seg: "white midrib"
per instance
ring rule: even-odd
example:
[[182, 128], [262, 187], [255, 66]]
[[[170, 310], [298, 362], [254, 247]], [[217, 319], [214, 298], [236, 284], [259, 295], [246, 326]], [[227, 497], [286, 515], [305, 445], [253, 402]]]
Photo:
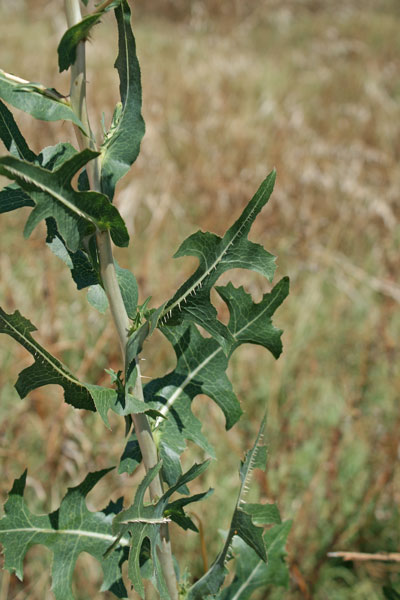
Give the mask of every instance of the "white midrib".
[[263, 561], [259, 561], [255, 568], [252, 571], [247, 578], [240, 587], [232, 598], [231, 600], [239, 600], [241, 592], [246, 589], [247, 586], [255, 576], [257, 571], [261, 565]]
[[6, 169], [12, 174], [16, 175], [18, 177], [24, 179], [27, 183], [31, 183], [57, 200], [79, 216], [90, 222], [95, 226], [96, 230], [99, 229], [97, 221], [92, 217], [83, 211], [76, 207], [75, 205], [53, 189], [42, 183], [38, 181], [31, 176], [22, 173], [17, 169], [6, 164]]
[[[175, 391], [164, 406], [160, 409], [160, 413], [165, 417], [174, 403], [184, 390], [185, 388], [197, 374], [201, 370], [220, 352], [222, 352], [222, 347], [219, 347], [192, 371], [189, 374], [182, 383]], [[249, 322], [237, 332], [232, 337], [235, 339], [263, 315], [269, 308], [272, 303], [276, 298], [272, 298], [271, 301], [259, 315]], [[157, 428], [163, 419], [159, 416], [156, 421], [155, 426]]]
[[[121, 9], [123, 13], [124, 41], [125, 45], [126, 65], [126, 94], [125, 103], [123, 104], [122, 111], [115, 129], [112, 135], [102, 147], [101, 152], [101, 161], [103, 161], [107, 153], [108, 148], [113, 139], [117, 137], [121, 128], [121, 124], [124, 117], [128, 109], [129, 100], [130, 78], [130, 68], [129, 51], [125, 25], [124, 18], [125, 15], [123, 6], [121, 4]], [[114, 161], [124, 165], [127, 164], [115, 158]]]
[[172, 311], [175, 307], [180, 305], [193, 291], [201, 285], [203, 281], [212, 271], [216, 267], [223, 257], [227, 252], [230, 247], [240, 235], [243, 228], [254, 212], [257, 208], [260, 202], [264, 197], [265, 192], [264, 192], [257, 203], [244, 221], [241, 225], [236, 233], [231, 240], [216, 258], [212, 264], [206, 270], [196, 282], [179, 298], [172, 304], [166, 307], [166, 309], [161, 313], [160, 319], [164, 316]]
[[17, 336], [22, 338], [26, 344], [25, 349], [28, 345], [32, 350], [31, 354], [32, 354], [34, 359], [37, 360], [36, 356], [39, 355], [43, 358], [42, 359], [51, 365], [53, 369], [57, 371], [63, 378], [68, 380], [72, 383], [86, 389], [80, 382], [61, 369], [55, 364], [39, 349], [17, 329], [7, 320], [3, 317], [8, 326], [15, 332]]
[[[28, 527], [24, 528], [4, 529], [0, 530], [1, 535], [9, 533], [13, 534], [26, 532], [27, 533], [35, 534], [37, 533], [42, 534], [65, 535], [93, 538], [113, 543], [117, 536], [82, 530], [76, 530], [72, 529], [60, 530], [49, 529], [33, 527]], [[125, 546], [130, 546], [130, 540], [127, 538], [121, 538], [118, 543]]]

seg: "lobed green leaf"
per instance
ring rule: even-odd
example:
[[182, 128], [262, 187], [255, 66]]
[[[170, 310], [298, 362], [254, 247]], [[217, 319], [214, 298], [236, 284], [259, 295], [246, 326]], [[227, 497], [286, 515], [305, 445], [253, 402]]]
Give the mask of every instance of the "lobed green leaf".
[[[180, 473], [180, 457], [186, 446], [186, 440], [192, 440], [211, 456], [214, 456], [214, 451], [201, 431], [201, 424], [191, 411], [191, 403], [198, 394], [205, 394], [216, 402], [225, 415], [227, 429], [233, 426], [241, 416], [242, 411], [226, 372], [228, 365], [228, 358], [219, 343], [214, 338], [204, 338], [193, 323], [174, 326], [164, 326], [159, 328], [173, 346], [177, 359], [175, 370], [163, 377], [155, 379], [146, 385], [144, 389], [146, 403], [159, 410], [162, 415], [169, 418], [157, 420], [160, 456], [163, 460], [163, 476], [170, 485], [175, 482]], [[231, 284], [216, 289], [227, 303], [231, 315], [228, 327], [233, 340], [229, 352], [229, 356], [241, 343], [254, 343], [266, 347], [277, 357], [281, 350], [280, 336], [282, 332], [274, 328], [271, 321], [272, 315], [288, 294], [290, 281], [284, 277], [259, 303], [254, 303], [250, 295], [241, 288], [236, 288]], [[131, 451], [138, 452], [132, 443], [130, 444]], [[243, 312], [239, 307], [243, 303]]]
[[77, 559], [82, 552], [87, 552], [96, 558], [102, 567], [104, 578], [101, 591], [111, 591], [117, 598], [127, 598], [127, 592], [122, 578], [121, 565], [126, 559], [129, 540], [124, 538], [119, 540], [118, 546], [110, 556], [104, 556], [113, 539], [112, 520], [120, 506], [114, 504], [99, 512], [90, 512], [86, 505], [86, 496], [96, 484], [110, 469], [89, 474], [81, 484], [68, 490], [58, 510], [48, 515], [36, 515], [31, 512], [23, 497], [26, 483], [26, 472], [15, 482], [4, 507], [5, 515], [0, 521], [0, 542], [3, 546], [5, 555], [4, 567], [11, 572], [15, 572], [19, 579], [23, 580], [23, 561], [26, 554], [31, 547], [37, 544], [45, 546], [53, 552], [52, 581], [52, 588], [56, 600], [75, 600], [72, 588], [72, 577]]
[[0, 332], [8, 335], [13, 338], [27, 350], [34, 357], [35, 361], [32, 365], [22, 370], [15, 385], [18, 394], [23, 398], [33, 390], [46, 385], [55, 384], [63, 388], [65, 401], [76, 408], [98, 411], [107, 426], [109, 426], [107, 415], [110, 409], [119, 415], [123, 416], [133, 413], [139, 413], [151, 410], [146, 404], [137, 400], [128, 394], [121, 394], [118, 390], [80, 382], [59, 360], [48, 352], [32, 337], [31, 333], [36, 330], [35, 326], [17, 311], [12, 314], [8, 314], [0, 307]]
[[11, 156], [0, 158], [0, 174], [16, 181], [32, 198], [36, 205], [25, 226], [25, 235], [29, 235], [39, 222], [43, 219], [53, 217], [57, 223], [58, 229], [68, 248], [73, 252], [78, 251], [82, 237], [95, 230], [110, 230], [111, 236], [116, 245], [127, 246], [129, 242], [129, 236], [124, 222], [117, 210], [104, 195], [94, 191], [78, 192], [72, 188], [71, 178], [90, 160], [99, 155], [91, 150], [87, 149], [73, 155], [54, 171], [50, 171], [39, 166]]
[[196, 256], [199, 260], [199, 266], [193, 275], [181, 286], [173, 297], [167, 304], [163, 312], [164, 322], [173, 325], [189, 320], [201, 326], [217, 340], [226, 354], [230, 352], [235, 343], [230, 329], [217, 319], [217, 313], [210, 299], [210, 291], [220, 276], [229, 269], [242, 268], [252, 270], [261, 274], [271, 281], [275, 270], [275, 257], [266, 251], [263, 247], [248, 240], [247, 236], [256, 217], [269, 199], [273, 189], [276, 175], [274, 170], [263, 182], [254, 196], [235, 223], [228, 229], [223, 238], [211, 233], [196, 232], [184, 241], [176, 253], [175, 257], [188, 256]]

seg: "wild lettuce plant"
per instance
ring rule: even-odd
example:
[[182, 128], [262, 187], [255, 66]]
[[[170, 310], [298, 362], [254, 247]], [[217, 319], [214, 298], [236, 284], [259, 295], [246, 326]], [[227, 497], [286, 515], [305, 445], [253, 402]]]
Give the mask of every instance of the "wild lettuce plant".
[[[37, 328], [17, 310], [11, 314], [0, 307], [0, 332], [11, 336], [32, 355], [34, 363], [20, 373], [15, 386], [21, 398], [42, 385], [57, 384], [63, 388], [64, 400], [74, 408], [98, 412], [106, 427], [110, 410], [126, 420], [127, 440], [121, 440], [120, 473], [131, 473], [143, 462], [146, 472], [130, 506], [124, 508], [122, 499], [98, 512], [89, 511], [85, 497], [109, 469], [88, 474], [81, 484], [68, 490], [58, 509], [47, 515], [33, 515], [24, 497], [26, 472], [16, 479], [6, 502], [0, 525], [0, 539], [5, 555], [4, 567], [23, 579], [23, 558], [31, 546], [41, 543], [53, 552], [52, 587], [56, 600], [73, 600], [72, 576], [79, 553], [86, 551], [98, 560], [105, 574], [101, 591], [110, 591], [118, 598], [129, 597], [121, 570], [127, 560], [130, 584], [141, 597], [145, 597], [144, 579], [150, 579], [160, 599], [247, 599], [256, 589], [274, 585], [287, 586], [288, 574], [284, 559], [290, 522], [282, 523], [276, 505], [247, 503], [245, 495], [253, 468], [266, 469], [266, 447], [262, 443], [266, 420], [262, 422], [254, 444], [239, 467], [238, 494], [230, 522], [217, 524], [227, 530], [222, 549], [206, 573], [195, 583], [188, 577], [180, 580], [167, 525], [173, 520], [184, 530], [198, 530], [185, 508], [193, 502], [205, 501], [212, 489], [191, 496], [188, 485], [209, 467], [210, 459], [183, 472], [180, 460], [189, 439], [213, 459], [215, 453], [190, 405], [198, 393], [207, 395], [222, 409], [228, 430], [241, 418], [242, 410], [226, 373], [230, 356], [243, 343], [263, 345], [277, 359], [282, 351], [281, 332], [272, 325], [272, 316], [288, 294], [289, 282], [285, 276], [257, 304], [242, 287], [216, 285], [221, 275], [232, 268], [250, 269], [272, 281], [275, 269], [275, 256], [247, 238], [253, 223], [270, 198], [275, 183], [275, 172], [270, 172], [239, 217], [221, 237], [209, 232], [196, 232], [182, 242], [174, 257], [193, 256], [199, 260], [197, 269], [163, 305], [150, 308], [148, 300], [138, 306], [139, 291], [135, 277], [129, 270], [120, 268], [113, 257], [112, 244], [126, 248], [130, 242], [127, 228], [113, 201], [116, 185], [136, 160], [145, 128], [141, 112], [141, 81], [128, 0], [106, 0], [82, 17], [79, 0], [64, 0], [68, 27], [58, 46], [59, 71], [71, 69], [71, 89], [68, 98], [56, 91], [0, 70], [0, 137], [9, 154], [0, 157], [0, 175], [12, 181], [0, 193], [0, 213], [28, 207], [32, 208], [23, 230], [26, 238], [43, 219], [47, 228], [46, 244], [69, 268], [78, 291], [87, 288], [89, 302], [103, 313], [109, 308], [121, 346], [121, 370], [112, 374], [111, 388], [81, 381], [30, 334]], [[106, 11], [114, 11], [117, 27], [118, 53], [115, 65], [118, 72], [120, 97], [111, 122], [101, 141], [96, 140], [90, 126], [86, 103], [85, 39]], [[69, 120], [75, 128], [78, 150], [65, 140], [36, 154], [28, 146], [8, 106], [23, 110], [38, 120]], [[156, 328], [166, 337], [176, 355], [175, 369], [143, 386], [139, 366], [139, 355]], [[209, 296], [214, 288], [229, 310], [229, 323], [221, 323]], [[223, 587], [231, 563], [235, 576]], [[81, 0], [89, 12], [88, 0]], [[151, 502], [144, 500], [148, 490]]]

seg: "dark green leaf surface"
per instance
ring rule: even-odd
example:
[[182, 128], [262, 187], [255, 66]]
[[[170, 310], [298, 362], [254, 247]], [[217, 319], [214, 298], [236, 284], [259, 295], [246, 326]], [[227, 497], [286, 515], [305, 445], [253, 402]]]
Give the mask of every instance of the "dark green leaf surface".
[[78, 43], [87, 37], [92, 27], [98, 23], [103, 13], [99, 12], [85, 16], [81, 21], [70, 28], [65, 32], [58, 46], [58, 55], [59, 71], [61, 72], [68, 69], [75, 61], [76, 57], [76, 50]]
[[[158, 558], [157, 548], [160, 544], [160, 525], [167, 520], [163, 513], [168, 512], [168, 501], [172, 494], [201, 474], [208, 467], [208, 461], [199, 465], [195, 465], [179, 478], [175, 486], [171, 487], [155, 504], [144, 505], [144, 496], [147, 488], [160, 470], [161, 463], [150, 469], [137, 489], [132, 506], [118, 514], [114, 519], [113, 530], [118, 540], [120, 536], [126, 537], [129, 533], [131, 537], [131, 545], [128, 562], [128, 575], [136, 591], [143, 597], [144, 593], [144, 588], [140, 568], [140, 554], [143, 542], [147, 538], [150, 544], [150, 549], [153, 565], [153, 574], [157, 583], [157, 590], [162, 600], [171, 600]], [[199, 495], [186, 499], [185, 505], [199, 500]], [[173, 508], [178, 506], [173, 502]], [[179, 506], [183, 510], [183, 503]]]
[[0, 97], [8, 103], [38, 119], [47, 121], [68, 120], [74, 123], [85, 133], [84, 127], [81, 122], [65, 99], [60, 95], [55, 92], [37, 84], [33, 84], [33, 87], [29, 88], [31, 84], [0, 69]]
[[145, 127], [141, 112], [142, 96], [140, 70], [136, 54], [135, 40], [132, 32], [130, 20], [131, 16], [128, 2], [123, 0], [120, 5], [116, 8], [115, 13], [118, 26], [118, 45], [119, 51], [115, 66], [117, 68], [120, 81], [120, 94], [122, 105], [122, 109], [119, 113], [105, 139], [101, 149], [101, 187], [102, 191], [112, 200], [116, 184], [127, 172], [139, 154], [141, 141], [144, 135]]
[[71, 584], [76, 562], [81, 552], [87, 552], [98, 560], [103, 570], [104, 578], [101, 590], [113, 592], [118, 598], [128, 598], [121, 574], [121, 564], [126, 558], [126, 550], [129, 540], [122, 538], [114, 552], [104, 559], [104, 555], [114, 538], [112, 534], [112, 520], [115, 515], [116, 504], [101, 512], [90, 512], [86, 505], [86, 496], [96, 484], [110, 469], [98, 472], [89, 474], [81, 484], [74, 488], [70, 488], [62, 501], [59, 509], [48, 515], [34, 515], [29, 509], [23, 497], [26, 479], [26, 472], [15, 482], [4, 507], [5, 515], [0, 521], [0, 541], [4, 548], [5, 558], [4, 567], [11, 572], [15, 572], [19, 579], [23, 579], [23, 563], [25, 555], [32, 546], [40, 544], [45, 546], [53, 552], [52, 581], [52, 588], [56, 600], [74, 600]]
[[267, 564], [261, 560], [255, 551], [251, 548], [239, 537], [235, 537], [232, 544], [233, 555], [236, 562], [235, 577], [232, 583], [218, 595], [218, 600], [248, 600], [255, 590], [272, 585], [287, 588], [289, 583], [289, 572], [284, 560], [286, 555], [285, 547], [292, 522], [288, 521], [266, 531], [263, 537], [268, 557]]
[[0, 100], [0, 138], [9, 152], [13, 155], [30, 162], [34, 162], [36, 156], [29, 148], [14, 119], [13, 115], [5, 105]]
[[260, 303], [254, 303], [251, 297], [242, 287], [236, 288], [230, 283], [224, 287], [216, 287], [217, 292], [226, 303], [229, 309], [230, 317], [228, 328], [234, 338], [234, 342], [230, 350], [231, 354], [240, 344], [247, 343], [261, 345], [268, 349], [277, 359], [282, 351], [282, 344], [281, 339], [282, 331], [275, 328], [272, 323], [271, 317], [287, 296], [289, 291], [289, 280], [286, 276], [275, 286], [271, 293], [264, 294]]
[[95, 410], [93, 399], [88, 391], [69, 371], [61, 362], [49, 353], [31, 336], [31, 332], [36, 331], [35, 326], [17, 311], [9, 315], [0, 308], [0, 333], [5, 333], [12, 337], [26, 349], [35, 359], [35, 363], [20, 372], [15, 388], [22, 399], [33, 390], [44, 385], [55, 384], [63, 386], [65, 401], [77, 408]]
[[16, 184], [12, 184], [5, 187], [0, 191], [0, 214], [8, 212], [24, 207], [34, 207], [35, 204], [31, 197], [26, 193]]
[[[206, 394], [218, 404], [225, 416], [227, 429], [233, 426], [241, 416], [242, 411], [226, 373], [228, 359], [216, 339], [203, 337], [194, 325], [189, 323], [175, 326], [163, 326], [161, 330], [173, 346], [177, 357], [177, 364], [174, 371], [161, 378], [155, 379], [145, 386], [145, 400], [168, 418], [164, 421], [159, 420], [159, 450], [164, 462], [163, 467], [163, 475], [170, 485], [175, 482], [180, 473], [180, 455], [186, 447], [186, 440], [192, 440], [212, 456], [214, 456], [213, 450], [201, 431], [201, 424], [191, 411], [192, 400], [199, 394]], [[253, 343], [262, 345], [278, 356], [281, 350], [280, 336], [282, 332], [274, 328], [271, 321], [272, 314], [288, 294], [290, 281], [284, 277], [260, 303], [253, 303], [251, 296], [241, 288], [236, 289], [232, 284], [217, 289], [221, 296], [227, 302], [230, 313], [229, 330], [233, 340], [230, 349], [230, 354], [242, 343]], [[238, 303], [242, 303], [250, 318], [247, 322], [244, 314]]]
[[263, 182], [236, 222], [229, 228], [223, 238], [211, 233], [198, 232], [192, 235], [184, 241], [176, 253], [174, 257], [189, 256], [196, 256], [199, 260], [199, 266], [195, 272], [179, 289], [174, 296], [167, 304], [163, 312], [164, 321], [171, 325], [179, 323], [185, 320], [190, 320], [201, 326], [215, 338], [228, 354], [234, 343], [230, 330], [217, 319], [217, 313], [210, 300], [210, 291], [220, 276], [229, 269], [240, 268], [252, 270], [261, 274], [271, 281], [275, 270], [275, 258], [260, 245], [250, 242], [247, 237], [253, 222], [263, 207], [268, 201], [273, 189], [276, 175], [274, 170]]
[[108, 421], [107, 414], [110, 409], [122, 416], [127, 414], [149, 410], [148, 406], [128, 394], [125, 398], [119, 394], [117, 390], [89, 384], [82, 383], [57, 359], [45, 350], [30, 334], [37, 329], [17, 311], [9, 315], [0, 308], [0, 333], [5, 333], [12, 337], [31, 353], [35, 360], [34, 364], [21, 371], [15, 386], [19, 396], [23, 398], [34, 389], [51, 384], [60, 385], [64, 390], [64, 398], [66, 402], [79, 409], [97, 410], [108, 427]]
[[[256, 520], [267, 516], [267, 511], [257, 512], [253, 504], [248, 505], [244, 504], [244, 495], [247, 490], [251, 473], [254, 468], [265, 468], [265, 462], [266, 454], [264, 448], [260, 443], [264, 433], [265, 421], [264, 417], [254, 444], [242, 462], [239, 474], [241, 482], [240, 490], [229, 529], [223, 548], [208, 571], [191, 587], [187, 596], [188, 600], [202, 600], [209, 595], [215, 595], [222, 585], [227, 573], [225, 564], [229, 556], [233, 538], [237, 536], [251, 548], [261, 560], [266, 562], [267, 556], [263, 536], [263, 530], [255, 524], [252, 514], [256, 514]], [[246, 506], [250, 507], [250, 511], [246, 513]], [[277, 519], [274, 513], [272, 518]]]
[[36, 205], [25, 226], [25, 234], [29, 235], [36, 226], [42, 219], [53, 217], [57, 223], [58, 230], [70, 251], [75, 252], [79, 249], [81, 238], [89, 232], [96, 229], [103, 230], [110, 230], [113, 241], [120, 246], [126, 246], [130, 240], [123, 220], [116, 209], [103, 194], [89, 191], [85, 192], [76, 192], [71, 185], [71, 179], [88, 161], [96, 157], [98, 154], [88, 149], [74, 155], [53, 171], [51, 171], [11, 156], [0, 158], [0, 174], [16, 181], [27, 193], [35, 192], [34, 200]]

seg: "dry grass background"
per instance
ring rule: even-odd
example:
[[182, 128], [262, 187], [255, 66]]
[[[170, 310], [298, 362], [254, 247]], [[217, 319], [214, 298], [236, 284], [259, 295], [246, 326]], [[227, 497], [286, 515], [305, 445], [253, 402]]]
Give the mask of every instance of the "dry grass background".
[[[213, 497], [195, 510], [203, 522], [210, 561], [218, 546], [218, 529], [224, 529], [237, 483], [237, 463], [253, 438], [259, 421], [267, 405], [270, 458], [267, 474], [258, 475], [255, 487], [261, 500], [278, 502], [283, 517], [295, 519], [288, 548], [291, 577], [290, 591], [264, 591], [259, 599], [379, 600], [383, 584], [399, 582], [399, 567], [389, 563], [343, 563], [325, 556], [332, 550], [400, 551], [399, 405], [399, 306], [400, 72], [399, 3], [395, 0], [358, 1], [300, 0], [196, 0], [134, 2], [134, 23], [143, 77], [144, 115], [148, 127], [140, 156], [131, 174], [121, 182], [116, 200], [133, 236], [130, 250], [117, 253], [120, 265], [131, 268], [140, 282], [142, 299], [151, 294], [155, 305], [171, 295], [193, 265], [170, 258], [183, 238], [200, 227], [221, 233], [239, 213], [269, 169], [276, 166], [279, 178], [272, 199], [256, 223], [252, 237], [278, 256], [278, 276], [291, 275], [291, 295], [274, 320], [284, 331], [284, 353], [277, 363], [259, 347], [242, 347], [234, 356], [230, 373], [246, 414], [239, 425], [225, 435], [220, 411], [202, 397], [195, 400], [195, 411], [203, 417], [220, 459], [201, 483], [217, 487]], [[42, 388], [21, 401], [12, 387], [19, 372], [32, 358], [4, 335], [0, 350], [0, 421], [1, 497], [4, 501], [15, 477], [28, 465], [28, 500], [37, 512], [56, 509], [68, 485], [76, 485], [88, 471], [116, 464], [124, 444], [122, 426], [115, 418], [109, 433], [97, 417], [64, 406], [58, 387]], [[27, 214], [2, 214], [0, 234], [1, 302], [7, 311], [17, 308], [38, 327], [37, 338], [86, 380], [106, 384], [105, 367], [118, 368], [118, 346], [111, 325], [87, 306], [84, 292], [77, 293], [66, 269], [44, 246], [42, 228], [24, 242], [21, 231]], [[67, 93], [68, 78], [57, 74], [55, 50], [65, 27], [61, 1], [0, 1], [2, 68], [30, 80], [39, 81]], [[95, 125], [103, 111], [109, 120], [117, 98], [116, 75], [112, 67], [116, 52], [114, 23], [110, 14], [96, 30], [88, 50], [90, 103]], [[24, 584], [4, 573], [0, 585], [0, 600], [48, 599], [49, 553], [34, 547], [29, 553]], [[75, 141], [69, 124], [37, 123], [15, 110], [18, 122], [35, 151], [62, 140]], [[79, 599], [107, 597], [98, 593], [99, 572], [95, 562], [83, 555], [78, 562], [75, 585]], [[110, 474], [90, 498], [93, 508], [103, 507], [110, 493], [132, 497], [132, 479]], [[198, 537], [191, 533], [177, 538], [176, 553], [196, 577], [202, 573]], [[174, 364], [161, 337], [148, 344], [145, 375], [155, 376]], [[235, 284], [242, 283], [258, 299], [267, 288], [264, 280], [235, 271]]]

